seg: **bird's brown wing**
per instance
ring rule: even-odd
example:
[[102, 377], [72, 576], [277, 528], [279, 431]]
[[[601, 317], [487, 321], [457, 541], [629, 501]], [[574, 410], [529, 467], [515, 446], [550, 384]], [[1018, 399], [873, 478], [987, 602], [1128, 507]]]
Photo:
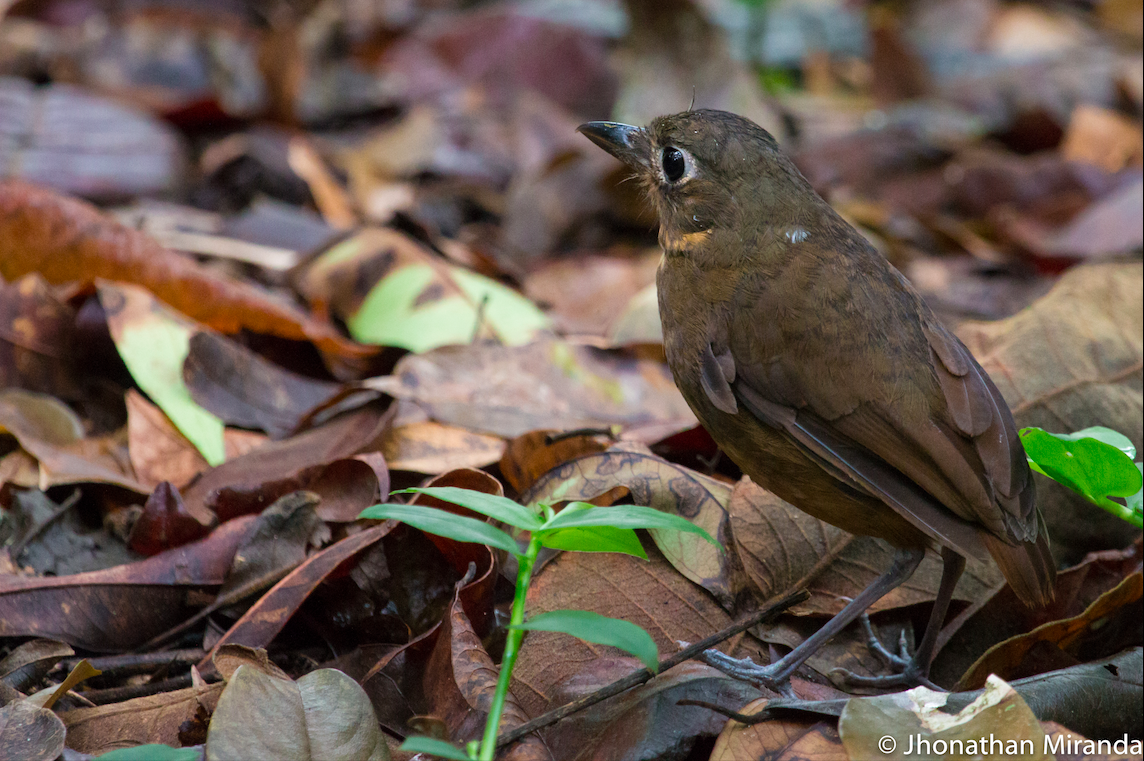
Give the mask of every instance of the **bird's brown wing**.
[[[878, 383], [879, 372], [862, 367], [864, 353], [839, 357], [851, 376], [875, 381], [833, 390], [829, 373], [807, 373], [799, 356], [772, 358], [765, 365], [750, 356], [738, 356], [729, 348], [719, 353], [705, 351], [700, 360], [704, 391], [718, 408], [729, 413], [734, 399], [739, 413], [750, 413], [766, 424], [785, 432], [829, 472], [879, 498], [929, 536], [970, 556], [984, 556], [979, 527], [1007, 545], [1036, 540], [1037, 528], [1031, 480], [1014, 424], [999, 392], [962, 344], [925, 313], [919, 314], [930, 361], [908, 370], [900, 383]], [[912, 398], [930, 400], [922, 406], [898, 403], [902, 385], [914, 386]], [[793, 404], [789, 388], [771, 385], [773, 379], [797, 378], [800, 394]], [[816, 404], [816, 399], [829, 399], [829, 405]], [[928, 385], [934, 394], [917, 392]]]

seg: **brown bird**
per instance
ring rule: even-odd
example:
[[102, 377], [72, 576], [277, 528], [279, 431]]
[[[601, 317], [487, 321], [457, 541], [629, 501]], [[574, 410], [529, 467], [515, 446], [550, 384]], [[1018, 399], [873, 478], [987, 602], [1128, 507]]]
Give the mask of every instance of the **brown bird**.
[[940, 550], [944, 572], [926, 631], [913, 657], [892, 655], [870, 636], [872, 646], [902, 673], [850, 682], [878, 686], [926, 683], [936, 638], [967, 557], [993, 557], [1018, 597], [1032, 607], [1052, 599], [1055, 570], [1044, 525], [1034, 504], [1034, 485], [1012, 415], [997, 388], [962, 343], [942, 326], [906, 279], [814, 191], [770, 134], [747, 119], [724, 111], [698, 110], [657, 118], [646, 129], [613, 122], [587, 122], [578, 131], [635, 170], [659, 213], [663, 258], [656, 278], [666, 357], [681, 393], [717, 443], [754, 481], [806, 512], [851, 533], [882, 538], [897, 548], [891, 567], [810, 638], [777, 661], [763, 667], [710, 651], [705, 660], [729, 673], [789, 693], [789, 677], [813, 652], [913, 574], [928, 547]]

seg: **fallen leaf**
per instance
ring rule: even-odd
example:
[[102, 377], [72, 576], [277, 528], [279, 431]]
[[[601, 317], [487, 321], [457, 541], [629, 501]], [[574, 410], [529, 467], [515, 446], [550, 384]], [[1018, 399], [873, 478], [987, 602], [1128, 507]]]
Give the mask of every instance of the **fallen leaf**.
[[309, 673], [295, 682], [275, 677], [244, 664], [231, 677], [221, 695], [211, 719], [206, 746], [206, 759], [270, 758], [304, 761], [389, 761], [389, 753], [368, 698], [357, 683], [344, 674], [332, 669], [321, 669]]
[[[847, 703], [839, 720], [839, 733], [850, 758], [923, 758], [934, 761], [952, 758], [963, 761], [976, 758], [1015, 755], [1039, 761], [1055, 761], [1054, 756], [1048, 752], [1042, 727], [1026, 703], [1012, 687], [997, 677], [990, 675], [988, 688], [977, 700], [954, 715], [942, 711], [948, 695], [921, 687], [905, 692], [870, 698], [854, 698]], [[1001, 743], [999, 751], [994, 742]]]
[[1114, 111], [1091, 104], [1079, 104], [1073, 111], [1060, 148], [1061, 155], [1069, 161], [1083, 161], [1100, 167], [1109, 172], [1116, 172], [1131, 164], [1140, 167], [1144, 151], [1141, 146], [1144, 139], [1140, 124]]
[[21, 388], [45, 393], [75, 395], [75, 386], [73, 361], [75, 313], [73, 309], [54, 295], [45, 281], [37, 274], [31, 273], [10, 284], [0, 279], [0, 388]]
[[60, 577], [6, 577], [0, 580], [0, 637], [28, 636], [48, 637], [96, 652], [121, 652], [132, 648], [186, 618], [186, 597], [188, 589], [221, 585], [228, 571], [235, 551], [255, 518], [238, 518], [224, 524], [203, 539], [162, 553], [149, 559], [106, 569]]
[[583, 455], [598, 453], [606, 450], [609, 444], [605, 437], [588, 433], [570, 435], [550, 430], [538, 430], [521, 435], [508, 442], [500, 462], [501, 473], [516, 492], [522, 494], [529, 490], [542, 476], [558, 466]]
[[395, 426], [387, 435], [382, 445], [382, 451], [390, 468], [394, 470], [403, 470], [435, 475], [462, 468], [483, 468], [500, 460], [505, 450], [505, 442], [501, 438], [473, 432], [462, 428], [429, 421], [423, 421], [404, 425]]
[[609, 352], [548, 339], [517, 348], [486, 345], [442, 348], [426, 354], [402, 357], [395, 368], [394, 375], [365, 382], [397, 397], [414, 401], [438, 422], [508, 438], [541, 429], [607, 428], [617, 423], [632, 428], [656, 428], [656, 439], [693, 426], [695, 420], [663, 363], [638, 359], [621, 352]]
[[90, 205], [23, 182], [11, 181], [0, 183], [0, 276], [12, 280], [34, 271], [54, 285], [71, 281], [90, 282], [97, 278], [137, 284], [187, 316], [223, 333], [234, 333], [243, 329], [289, 339], [311, 341], [325, 353], [352, 362], [372, 355], [375, 350], [355, 344], [337, 334], [333, 328], [275, 300], [250, 285], [218, 277], [191, 260], [163, 249], [146, 235], [118, 224]]
[[214, 524], [217, 516], [201, 507], [194, 515], [190, 512], [177, 490], [168, 482], [164, 481], [158, 485], [148, 498], [140, 514], [132, 526], [127, 542], [130, 549], [144, 555], [155, 555], [163, 551], [197, 539], [206, 534]]
[[524, 293], [535, 302], [545, 308], [560, 331], [566, 334], [582, 334], [603, 335], [637, 293], [654, 283], [656, 269], [663, 254], [657, 250], [636, 255], [610, 256], [586, 255], [555, 260], [530, 273], [524, 281]]
[[527, 343], [550, 324], [548, 318], [519, 293], [495, 281], [445, 261], [409, 237], [388, 228], [368, 228], [326, 251], [308, 267], [300, 282], [300, 290], [314, 303], [329, 306], [334, 314], [344, 319], [352, 335], [361, 342], [405, 348], [418, 354], [445, 345], [468, 344], [480, 338], [492, 338], [513, 346]]
[[213, 712], [225, 685], [218, 683], [156, 694], [106, 705], [66, 711], [59, 715], [67, 728], [67, 747], [77, 752], [98, 755], [120, 748], [128, 748], [151, 743], [179, 746], [179, 735], [184, 723], [202, 720]]
[[1124, 579], [1121, 583], [1098, 598], [1081, 615], [1044, 624], [1029, 633], [1010, 638], [993, 646], [970, 667], [958, 682], [957, 690], [975, 689], [983, 686], [987, 677], [997, 675], [1009, 679], [1027, 676], [1034, 651], [1047, 648], [1069, 654], [1075, 658], [1080, 652], [1086, 637], [1092, 637], [1098, 630], [1100, 639], [1116, 636], [1116, 627], [1110, 626], [1117, 614], [1127, 615], [1138, 624], [1141, 610], [1140, 601], [1144, 593], [1144, 578], [1138, 570]]
[[60, 756], [64, 748], [65, 729], [60, 719], [50, 710], [35, 705], [25, 700], [14, 700], [0, 708], [0, 757], [8, 759], [21, 759], [25, 761], [52, 761]]
[[109, 329], [118, 351], [134, 380], [197, 449], [209, 464], [217, 465], [224, 461], [223, 421], [197, 404], [192, 397], [183, 379], [183, 366], [188, 353], [191, 336], [202, 329], [153, 297], [148, 291], [141, 287], [100, 281], [97, 286]]
[[[733, 720], [728, 721], [718, 738], [710, 756], [710, 761], [737, 761], [748, 758], [763, 759], [770, 761], [800, 761], [805, 758], [820, 761], [849, 761], [850, 757], [843, 746], [833, 723], [812, 718], [798, 719], [773, 718], [756, 724], [746, 725]], [[737, 710], [740, 714], [751, 715], [765, 711], [769, 699], [761, 697]]]
[[229, 645], [242, 645], [253, 648], [266, 647], [324, 579], [340, 565], [385, 536], [392, 529], [392, 525], [382, 524], [345, 538], [312, 555], [260, 597], [216, 643], [200, 662], [200, 669], [207, 669], [218, 651]]
[[282, 438], [294, 431], [307, 413], [326, 404], [343, 391], [341, 384], [307, 378], [279, 367], [233, 341], [209, 332], [198, 332], [190, 336], [188, 350], [182, 368], [182, 377], [194, 401], [229, 425], [264, 431], [273, 438]]

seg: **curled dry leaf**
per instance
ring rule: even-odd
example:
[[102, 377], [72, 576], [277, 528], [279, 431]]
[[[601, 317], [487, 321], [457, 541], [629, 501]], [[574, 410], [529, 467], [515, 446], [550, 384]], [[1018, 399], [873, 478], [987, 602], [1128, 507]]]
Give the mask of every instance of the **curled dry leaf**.
[[101, 706], [73, 709], [60, 715], [67, 729], [67, 747], [75, 751], [95, 756], [120, 748], [146, 744], [180, 745], [180, 733], [186, 724], [202, 722], [213, 712], [225, 685], [218, 683], [156, 694]]
[[[957, 332], [990, 375], [1013, 410], [1018, 427], [1036, 426], [1050, 431], [1071, 432], [1100, 424], [1129, 436], [1138, 451], [1144, 451], [1144, 401], [1139, 390], [1144, 379], [1144, 265], [1138, 263], [1081, 266], [1065, 273], [1051, 292], [1012, 318], [992, 323], [964, 323]], [[1057, 559], [1073, 563], [1094, 549], [1119, 549], [1129, 544], [1138, 532], [1131, 525], [1097, 508], [1053, 481], [1037, 476], [1038, 505], [1047, 523]]]
[[139, 284], [187, 316], [223, 333], [233, 333], [243, 329], [288, 339], [310, 341], [326, 354], [354, 362], [374, 354], [373, 349], [355, 344], [339, 335], [332, 327], [270, 297], [249, 284], [219, 277], [190, 259], [164, 249], [145, 234], [123, 226], [88, 204], [21, 181], [0, 182], [0, 276], [13, 280], [35, 270], [50, 283], [89, 282], [97, 278]]
[[[1124, 623], [1136, 630], [1136, 637], [1129, 631], [1129, 639], [1138, 641], [1141, 609], [1140, 602], [1144, 592], [1144, 578], [1139, 570], [1124, 579], [1121, 583], [1098, 598], [1078, 616], [1046, 623], [1027, 633], [1016, 636], [994, 645], [975, 662], [959, 680], [957, 690], [979, 689], [992, 674], [1008, 679], [1028, 676], [1030, 669], [1050, 659], [1052, 653], [1066, 660], [1075, 660], [1087, 643], [1086, 639], [1096, 635], [1103, 639], [1116, 639]], [[1116, 620], [1123, 617], [1123, 623]]]
[[[869, 698], [854, 698], [847, 703], [839, 720], [839, 733], [850, 758], [909, 757], [969, 759], [1008, 754], [1039, 761], [1055, 761], [1055, 757], [1046, 749], [1044, 731], [1039, 721], [1019, 694], [1007, 683], [995, 676], [990, 676], [988, 685], [983, 694], [955, 715], [942, 711], [949, 695], [920, 687], [909, 691]], [[999, 755], [991, 744], [982, 753], [980, 743], [988, 743], [995, 739], [1002, 742], [1003, 752]], [[939, 744], [949, 752], [928, 752], [922, 749]], [[909, 743], [922, 741], [930, 743], [910, 750]], [[955, 740], [962, 741], [950, 749], [949, 742]]]
[[[651, 507], [683, 517], [705, 530], [724, 547], [730, 544], [730, 530], [726, 507], [732, 491], [727, 484], [657, 457], [641, 446], [626, 443], [595, 454], [585, 455], [564, 463], [543, 475], [521, 499], [528, 504], [551, 504], [558, 501], [592, 500], [619, 486], [628, 490], [634, 503]], [[653, 530], [652, 535], [657, 545], [675, 568], [687, 578], [708, 590], [729, 610], [734, 606], [736, 597], [743, 588], [744, 580], [733, 555], [692, 534], [675, 531]]]

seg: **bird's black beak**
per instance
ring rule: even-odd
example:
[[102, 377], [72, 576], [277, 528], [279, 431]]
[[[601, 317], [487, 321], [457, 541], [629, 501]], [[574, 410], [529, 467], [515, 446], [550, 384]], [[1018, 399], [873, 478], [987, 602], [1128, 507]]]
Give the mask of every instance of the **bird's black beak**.
[[581, 125], [576, 129], [597, 145], [624, 163], [636, 169], [646, 169], [648, 160], [647, 149], [647, 136], [642, 128], [621, 123], [605, 121], [593, 121]]

